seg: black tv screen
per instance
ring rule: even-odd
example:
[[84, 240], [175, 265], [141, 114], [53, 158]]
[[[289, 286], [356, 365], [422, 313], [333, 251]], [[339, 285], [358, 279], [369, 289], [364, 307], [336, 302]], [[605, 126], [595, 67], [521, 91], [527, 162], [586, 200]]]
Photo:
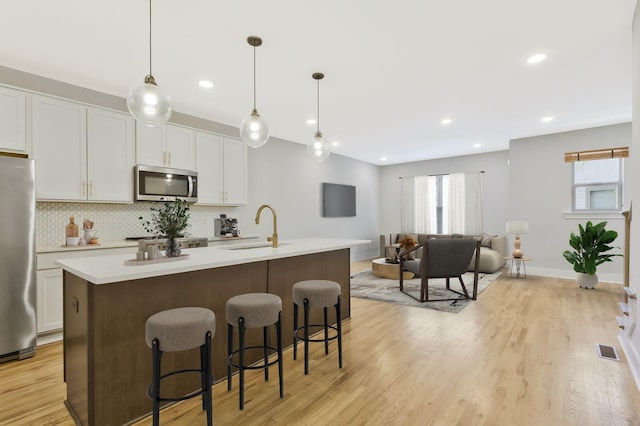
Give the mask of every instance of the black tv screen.
[[323, 199], [324, 203], [323, 214], [324, 217], [349, 217], [356, 216], [356, 186], [328, 183], [323, 183]]

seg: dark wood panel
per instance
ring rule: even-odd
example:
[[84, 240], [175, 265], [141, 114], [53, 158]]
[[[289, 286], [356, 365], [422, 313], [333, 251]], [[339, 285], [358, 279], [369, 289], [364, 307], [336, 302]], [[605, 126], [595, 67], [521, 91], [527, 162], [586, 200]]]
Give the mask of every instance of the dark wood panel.
[[[293, 344], [293, 310], [292, 287], [298, 281], [313, 279], [331, 280], [340, 283], [342, 293], [341, 319], [350, 318], [350, 256], [349, 249], [333, 251], [279, 259], [269, 261], [268, 274], [268, 291], [281, 297], [283, 304], [283, 343], [285, 347]], [[323, 320], [322, 309], [311, 309], [310, 323], [320, 324]], [[335, 324], [335, 309], [329, 309], [329, 322]], [[300, 312], [300, 325], [302, 325], [302, 312]]]
[[91, 424], [89, 417], [89, 376], [88, 353], [89, 349], [88, 334], [88, 288], [85, 281], [65, 271], [63, 281], [63, 290], [64, 300], [63, 304], [64, 338], [64, 378], [67, 385], [67, 396], [66, 405], [83, 424]]

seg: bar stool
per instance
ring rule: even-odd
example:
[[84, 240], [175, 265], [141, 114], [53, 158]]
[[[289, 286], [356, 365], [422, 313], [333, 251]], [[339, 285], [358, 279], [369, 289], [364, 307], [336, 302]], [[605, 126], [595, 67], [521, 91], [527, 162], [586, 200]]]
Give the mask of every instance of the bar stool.
[[[325, 354], [328, 354], [328, 344], [330, 340], [338, 339], [338, 348], [339, 368], [342, 368], [342, 344], [341, 321], [340, 305], [341, 295], [341, 288], [339, 284], [335, 282], [326, 280], [306, 280], [298, 282], [293, 286], [294, 316], [294, 346], [293, 359], [297, 360], [297, 346], [298, 340], [304, 340], [304, 348], [305, 364], [304, 366], [305, 374], [308, 374], [308, 352], [309, 342], [324, 342], [325, 346]], [[309, 324], [309, 308], [323, 308], [324, 314], [324, 324]], [[320, 339], [312, 339], [309, 335], [309, 327], [324, 327], [324, 338]], [[335, 306], [336, 312], [336, 326], [328, 326], [327, 309], [331, 306]], [[304, 327], [298, 327], [298, 306], [303, 306], [304, 312]], [[336, 331], [336, 336], [328, 337], [328, 329], [330, 328]], [[299, 337], [299, 331], [304, 329], [304, 337]]]
[[[283, 378], [281, 326], [282, 306], [281, 298], [276, 295], [267, 293], [250, 293], [231, 297], [226, 304], [226, 314], [228, 326], [228, 388], [230, 392], [232, 385], [232, 367], [239, 369], [239, 409], [244, 409], [244, 370], [249, 369], [264, 369], [265, 381], [269, 379], [268, 367], [277, 362], [279, 371], [279, 386], [280, 398], [283, 398]], [[245, 346], [245, 329], [263, 327], [263, 346]], [[249, 366], [245, 365], [245, 351], [252, 349], [262, 349], [264, 358], [263, 362]], [[277, 348], [268, 345], [268, 326], [275, 324], [277, 336]], [[239, 348], [233, 351], [233, 326], [239, 327]], [[270, 353], [277, 352], [277, 359], [269, 362]], [[238, 354], [238, 363], [233, 363], [233, 357]]]
[[[145, 326], [145, 338], [147, 345], [153, 350], [153, 380], [147, 390], [147, 394], [153, 401], [153, 425], [158, 426], [160, 402], [167, 401], [181, 401], [202, 395], [202, 409], [207, 411], [207, 425], [212, 426], [212, 391], [213, 377], [211, 371], [211, 339], [215, 331], [215, 315], [211, 310], [197, 307], [183, 307], [158, 312], [147, 319]], [[160, 384], [162, 379], [181, 373], [193, 373], [198, 372], [201, 377], [201, 389], [183, 396], [170, 398], [161, 397]], [[200, 346], [200, 369], [187, 369], [170, 372], [161, 376], [161, 359], [162, 353], [189, 350]]]

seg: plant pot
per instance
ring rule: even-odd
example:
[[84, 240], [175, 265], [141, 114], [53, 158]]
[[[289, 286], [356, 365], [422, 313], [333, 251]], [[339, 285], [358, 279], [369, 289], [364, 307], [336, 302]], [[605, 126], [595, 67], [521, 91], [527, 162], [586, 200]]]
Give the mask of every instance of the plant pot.
[[595, 275], [591, 275], [584, 273], [577, 273], [577, 275], [576, 280], [580, 287], [582, 288], [591, 289], [595, 288], [595, 287], [598, 282], [598, 276], [594, 274]]

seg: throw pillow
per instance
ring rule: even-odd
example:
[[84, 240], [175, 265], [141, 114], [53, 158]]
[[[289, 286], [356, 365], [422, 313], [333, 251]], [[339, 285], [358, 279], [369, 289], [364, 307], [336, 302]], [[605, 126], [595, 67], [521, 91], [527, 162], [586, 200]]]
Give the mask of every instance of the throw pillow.
[[483, 233], [481, 242], [481, 246], [489, 248], [491, 248], [491, 242], [494, 237], [494, 236]]

